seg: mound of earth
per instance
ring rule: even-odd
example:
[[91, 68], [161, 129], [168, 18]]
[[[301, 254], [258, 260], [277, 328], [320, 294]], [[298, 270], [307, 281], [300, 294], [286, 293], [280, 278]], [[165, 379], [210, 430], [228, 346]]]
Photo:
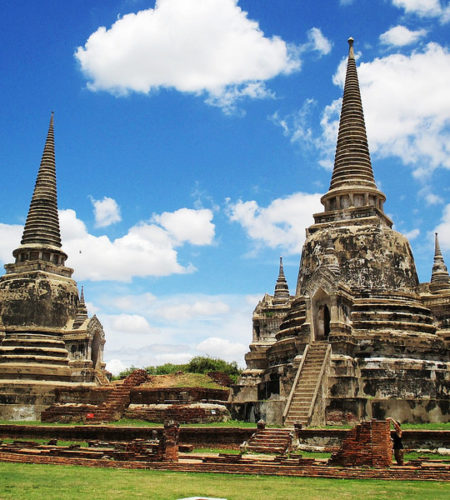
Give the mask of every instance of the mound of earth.
[[149, 380], [141, 385], [140, 387], [158, 388], [183, 387], [198, 387], [214, 389], [227, 389], [228, 387], [219, 383], [215, 382], [211, 377], [206, 374], [202, 374], [178, 372], [177, 373], [166, 375], [149, 375]]

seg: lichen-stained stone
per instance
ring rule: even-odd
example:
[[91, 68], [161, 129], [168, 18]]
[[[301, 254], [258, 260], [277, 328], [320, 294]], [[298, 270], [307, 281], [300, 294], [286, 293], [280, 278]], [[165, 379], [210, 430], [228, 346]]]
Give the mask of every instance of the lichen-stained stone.
[[307, 230], [301, 257], [295, 297], [287, 297], [281, 308], [275, 306], [275, 296], [265, 295], [253, 314], [253, 339], [246, 357], [247, 368], [232, 391], [235, 415], [246, 415], [258, 420], [263, 407], [284, 403], [283, 416], [272, 423], [300, 423], [304, 425], [356, 421], [362, 418], [383, 418], [390, 416], [401, 421], [448, 421], [450, 384], [450, 279], [436, 237], [434, 263], [430, 283], [419, 283], [411, 248], [406, 237], [392, 229], [392, 222], [384, 212], [385, 195], [376, 187], [370, 158], [352, 41], [350, 45], [334, 167], [329, 190], [320, 198], [325, 211], [314, 214], [314, 223]]
[[43, 154], [20, 246], [13, 251], [15, 262], [5, 265], [6, 274], [0, 278], [0, 419], [39, 419], [42, 411], [55, 401], [57, 391], [61, 388], [73, 387], [77, 384], [91, 386], [107, 380], [104, 373], [103, 352], [105, 337], [102, 326], [96, 317], [89, 318], [86, 309], [83, 289], [79, 297], [77, 283], [71, 278], [73, 270], [65, 266], [67, 256], [62, 249], [58, 217], [53, 122], [52, 115]]

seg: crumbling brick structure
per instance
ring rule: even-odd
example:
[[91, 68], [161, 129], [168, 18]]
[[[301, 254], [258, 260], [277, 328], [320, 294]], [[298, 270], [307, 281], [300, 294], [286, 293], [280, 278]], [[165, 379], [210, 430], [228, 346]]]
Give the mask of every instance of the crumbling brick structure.
[[359, 424], [351, 430], [344, 440], [341, 447], [337, 453], [333, 454], [328, 463], [330, 465], [337, 465], [346, 467], [355, 466], [389, 467], [392, 463], [392, 445], [389, 421], [370, 420]]
[[178, 448], [180, 427], [178, 423], [172, 420], [164, 422], [164, 429], [163, 434], [159, 442], [159, 446], [157, 452], [157, 459], [161, 461], [178, 462]]

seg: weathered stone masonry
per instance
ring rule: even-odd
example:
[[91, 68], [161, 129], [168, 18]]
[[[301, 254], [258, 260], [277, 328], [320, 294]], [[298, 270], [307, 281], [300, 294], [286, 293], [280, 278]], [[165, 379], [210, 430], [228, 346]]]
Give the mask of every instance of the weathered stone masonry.
[[[334, 167], [329, 190], [321, 199], [325, 211], [314, 215], [314, 224], [308, 228], [302, 252], [295, 296], [275, 290], [274, 297], [266, 294], [256, 307], [253, 317], [253, 339], [246, 357], [247, 367], [234, 389], [233, 404], [235, 415], [257, 421], [261, 417], [269, 423], [302, 424], [355, 421], [365, 418], [383, 418], [391, 416], [401, 421], [449, 421], [450, 357], [450, 279], [436, 238], [434, 263], [430, 283], [419, 283], [412, 252], [407, 238], [392, 229], [392, 222], [384, 212], [385, 195], [376, 187], [369, 153], [352, 40], [350, 44]], [[281, 265], [279, 281], [284, 277]]]

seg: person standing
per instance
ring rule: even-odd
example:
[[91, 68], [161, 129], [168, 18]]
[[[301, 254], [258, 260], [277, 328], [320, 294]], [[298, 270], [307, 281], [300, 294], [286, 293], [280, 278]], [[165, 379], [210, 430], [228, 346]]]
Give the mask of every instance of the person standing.
[[402, 441], [402, 433], [401, 424], [397, 421], [390, 417], [389, 416], [386, 420], [391, 422], [394, 426], [393, 442], [393, 446], [394, 456], [398, 465], [404, 465], [404, 449]]

